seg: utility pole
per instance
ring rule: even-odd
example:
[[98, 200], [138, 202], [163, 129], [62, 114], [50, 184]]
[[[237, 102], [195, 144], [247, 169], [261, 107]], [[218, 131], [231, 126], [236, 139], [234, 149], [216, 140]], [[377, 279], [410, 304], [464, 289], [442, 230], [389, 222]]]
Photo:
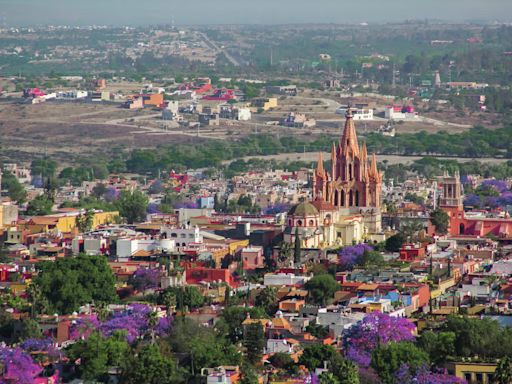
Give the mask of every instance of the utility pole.
[[394, 89], [396, 86], [396, 70], [395, 63], [393, 63], [392, 76], [392, 88]]

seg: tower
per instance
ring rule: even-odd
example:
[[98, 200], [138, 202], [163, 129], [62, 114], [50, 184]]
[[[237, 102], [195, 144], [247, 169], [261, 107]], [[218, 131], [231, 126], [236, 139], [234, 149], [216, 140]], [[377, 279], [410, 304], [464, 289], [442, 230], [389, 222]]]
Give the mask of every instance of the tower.
[[445, 173], [441, 180], [443, 190], [443, 194], [440, 200], [440, 208], [461, 211], [463, 210], [463, 205], [462, 190], [460, 180], [460, 176], [459, 171], [455, 171], [454, 176], [450, 176], [445, 171]]
[[372, 155], [370, 163], [365, 142], [359, 147], [352, 111], [349, 107], [345, 116], [346, 120], [343, 133], [338, 145], [333, 144], [331, 152], [331, 168], [329, 173], [324, 169], [322, 155], [319, 156], [319, 162], [313, 178], [313, 199], [321, 198], [339, 208], [372, 207], [379, 209], [382, 180], [382, 175], [378, 170], [376, 156]]

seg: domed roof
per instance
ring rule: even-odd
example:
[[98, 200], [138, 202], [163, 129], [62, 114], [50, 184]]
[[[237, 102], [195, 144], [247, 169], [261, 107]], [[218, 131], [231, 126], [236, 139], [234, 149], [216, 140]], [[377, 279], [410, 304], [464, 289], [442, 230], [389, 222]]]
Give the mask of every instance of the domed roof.
[[302, 202], [292, 207], [288, 213], [288, 215], [293, 216], [310, 216], [317, 215], [320, 213], [319, 212], [315, 206], [308, 202]]

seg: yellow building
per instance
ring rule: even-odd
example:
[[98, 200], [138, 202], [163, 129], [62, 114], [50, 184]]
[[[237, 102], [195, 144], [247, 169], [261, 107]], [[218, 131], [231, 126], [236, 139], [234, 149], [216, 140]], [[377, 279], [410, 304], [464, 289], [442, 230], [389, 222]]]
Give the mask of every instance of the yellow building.
[[466, 362], [454, 362], [448, 364], [448, 371], [452, 374], [461, 379], [465, 379], [468, 384], [491, 384], [497, 365], [496, 363], [488, 363]]
[[276, 98], [257, 98], [252, 100], [252, 106], [258, 109], [262, 109], [263, 111], [267, 111], [271, 109], [276, 108], [278, 104], [278, 99]]
[[[36, 233], [47, 233], [51, 231], [58, 231], [62, 233], [69, 233], [76, 229], [76, 218], [78, 215], [76, 211], [69, 214], [64, 214], [41, 216], [32, 216], [24, 226], [33, 234]], [[101, 225], [115, 222], [113, 221], [120, 215], [117, 211], [110, 212], [94, 212], [92, 227], [95, 228]]]

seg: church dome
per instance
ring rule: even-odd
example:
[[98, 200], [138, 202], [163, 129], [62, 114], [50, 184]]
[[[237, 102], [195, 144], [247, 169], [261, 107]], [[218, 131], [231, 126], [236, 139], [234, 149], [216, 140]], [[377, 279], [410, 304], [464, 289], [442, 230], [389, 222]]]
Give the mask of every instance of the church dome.
[[320, 214], [316, 207], [312, 204], [308, 202], [302, 202], [292, 207], [288, 213], [289, 216], [310, 216], [316, 215]]

